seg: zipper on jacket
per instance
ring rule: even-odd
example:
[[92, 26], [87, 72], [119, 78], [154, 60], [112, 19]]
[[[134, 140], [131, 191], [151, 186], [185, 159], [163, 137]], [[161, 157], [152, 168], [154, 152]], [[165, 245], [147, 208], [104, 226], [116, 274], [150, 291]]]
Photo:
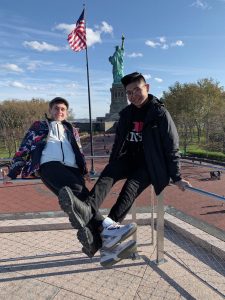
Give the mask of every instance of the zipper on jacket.
[[124, 147], [125, 144], [127, 140], [127, 138], [129, 134], [129, 131], [126, 135], [121, 147], [119, 151], [118, 156], [120, 156]]
[[59, 131], [58, 122], [57, 125], [58, 138], [60, 141], [61, 148], [63, 160], [62, 160], [64, 164], [64, 154], [62, 142], [60, 139]]

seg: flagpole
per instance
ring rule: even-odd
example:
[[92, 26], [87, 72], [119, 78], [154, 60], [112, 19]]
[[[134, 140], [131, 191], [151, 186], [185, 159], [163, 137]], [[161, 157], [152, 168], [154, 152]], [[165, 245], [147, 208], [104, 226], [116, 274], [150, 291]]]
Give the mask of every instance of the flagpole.
[[[96, 173], [94, 167], [94, 160], [93, 158], [94, 154], [93, 147], [93, 130], [92, 121], [91, 104], [90, 91], [89, 74], [88, 56], [87, 45], [86, 46], [86, 59], [87, 77], [88, 91], [88, 95], [89, 113], [89, 125], [90, 137], [91, 155], [92, 156], [91, 161], [91, 168], [90, 173], [91, 175], [95, 175]], [[86, 30], [86, 21], [85, 23], [85, 32]], [[85, 4], [83, 4], [84, 9], [85, 9]], [[84, 10], [85, 12], [86, 15], [86, 11]]]
[[88, 57], [87, 46], [86, 48], [86, 59], [87, 75], [88, 93], [89, 112], [89, 123], [90, 137], [91, 155], [92, 156], [91, 163], [91, 168], [90, 172], [93, 176], [96, 173], [94, 167], [94, 162], [93, 155], [94, 157], [93, 144], [93, 131], [92, 122], [91, 105], [90, 92], [89, 75]]
[[94, 162], [93, 155], [94, 157], [93, 144], [93, 135], [91, 109], [90, 89], [89, 78], [88, 55], [87, 49], [86, 34], [86, 24], [84, 15], [85, 13], [85, 4], [82, 6], [84, 7], [82, 12], [78, 20], [77, 20], [75, 29], [69, 34], [67, 39], [72, 50], [77, 51], [79, 51], [85, 49], [86, 51], [86, 59], [87, 73], [88, 93], [89, 111], [89, 115], [90, 135], [91, 155], [92, 159], [91, 160], [91, 169], [90, 174], [95, 175], [96, 175], [96, 173], [94, 169]]

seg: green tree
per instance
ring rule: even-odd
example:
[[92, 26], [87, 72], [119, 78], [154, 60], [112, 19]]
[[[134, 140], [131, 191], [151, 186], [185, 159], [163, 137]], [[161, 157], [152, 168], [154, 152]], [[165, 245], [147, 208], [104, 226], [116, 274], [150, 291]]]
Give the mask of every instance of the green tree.
[[[44, 119], [46, 113], [48, 113], [48, 102], [43, 99], [38, 98], [34, 98], [31, 100], [10, 100], [4, 101], [0, 103], [0, 140], [3, 141], [3, 146], [8, 153], [9, 157], [10, 157], [14, 154], [18, 147], [18, 143], [20, 143], [25, 133], [34, 121]], [[69, 118], [72, 119], [73, 117], [73, 112], [71, 108], [69, 111]]]
[[202, 79], [195, 83], [181, 84], [176, 82], [173, 86], [169, 87], [169, 91], [163, 93], [162, 99], [165, 103], [173, 118], [177, 126], [184, 152], [186, 152], [188, 145], [194, 141], [197, 132], [197, 141], [199, 145], [202, 137], [204, 139], [206, 149], [211, 148], [215, 146], [214, 139], [217, 138], [217, 147], [220, 140], [220, 148], [224, 148], [223, 144], [225, 139], [224, 135], [225, 125], [224, 117], [225, 111], [225, 100], [223, 87], [220, 87], [218, 82], [216, 82], [212, 79]]

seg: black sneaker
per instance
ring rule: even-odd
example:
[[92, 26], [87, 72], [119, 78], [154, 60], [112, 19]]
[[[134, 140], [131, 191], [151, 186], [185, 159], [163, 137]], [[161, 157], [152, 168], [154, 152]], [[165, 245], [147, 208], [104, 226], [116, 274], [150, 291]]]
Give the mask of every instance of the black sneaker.
[[83, 246], [82, 248], [82, 252], [88, 256], [90, 258], [92, 258], [95, 254], [102, 246], [102, 241], [100, 235], [97, 235], [96, 232], [93, 232], [92, 234], [92, 230], [88, 227], [86, 225], [86, 227], [79, 229], [77, 233], [77, 237], [80, 242]]
[[85, 227], [85, 226], [89, 221], [92, 217], [91, 207], [85, 203], [81, 201], [73, 194], [72, 190], [68, 187], [64, 187], [60, 190], [59, 194], [58, 199], [59, 197], [59, 203], [63, 211], [65, 211], [68, 215], [72, 225], [75, 229], [80, 229]]
[[88, 248], [82, 247], [82, 252], [90, 258], [93, 258], [96, 253], [97, 253], [100, 248], [97, 248], [93, 247], [92, 249]]

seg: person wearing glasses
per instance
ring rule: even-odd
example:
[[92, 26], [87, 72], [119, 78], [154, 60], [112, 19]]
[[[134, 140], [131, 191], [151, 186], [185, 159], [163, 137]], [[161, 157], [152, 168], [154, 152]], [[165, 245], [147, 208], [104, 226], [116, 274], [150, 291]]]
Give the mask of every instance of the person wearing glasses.
[[[179, 163], [179, 145], [177, 129], [169, 113], [162, 102], [149, 93], [150, 87], [141, 73], [135, 72], [122, 77], [121, 81], [125, 89], [130, 104], [121, 111], [116, 131], [115, 138], [108, 165], [105, 167], [87, 199], [83, 202], [73, 196], [67, 187], [60, 191], [60, 196], [71, 212], [81, 225], [89, 228], [95, 241], [98, 232], [92, 230], [89, 226], [90, 221], [98, 212], [100, 206], [114, 184], [121, 179], [126, 179], [126, 180], [116, 201], [109, 213], [108, 217], [116, 222], [121, 222], [125, 217], [135, 200], [149, 185], [153, 185], [156, 195], [159, 195], [171, 180], [180, 189], [184, 191], [189, 182], [183, 179], [182, 180]], [[97, 250], [93, 245], [89, 245], [90, 251], [94, 254]], [[111, 257], [111, 249], [105, 255]], [[80, 240], [84, 245], [87, 241]]]
[[[45, 120], [35, 121], [28, 130], [22, 141], [20, 146], [13, 159], [8, 173], [4, 178], [4, 184], [20, 175], [23, 179], [33, 174], [38, 174], [45, 185], [58, 197], [60, 190], [67, 185], [72, 197], [76, 197], [80, 201], [84, 201], [89, 195], [89, 191], [85, 185], [85, 180], [89, 177], [84, 156], [82, 150], [79, 135], [77, 130], [71, 123], [67, 121], [69, 105], [67, 100], [60, 97], [56, 97], [49, 102], [49, 111], [50, 119], [46, 116]], [[136, 241], [129, 241], [120, 245], [116, 244], [134, 233], [137, 227], [135, 223], [123, 225], [118, 224], [109, 218], [104, 218], [100, 213], [96, 215], [97, 221], [93, 218], [89, 224], [95, 228], [100, 222], [102, 229], [102, 233], [109, 238], [103, 242], [105, 247], [114, 247], [114, 253], [111, 253], [113, 260], [102, 254], [101, 261], [101, 265], [106, 266], [111, 265], [111, 261], [116, 262], [128, 255], [136, 250]], [[93, 238], [92, 233], [83, 226], [80, 226], [80, 219], [78, 222], [76, 217], [67, 208], [67, 204], [59, 199], [59, 203], [62, 209], [68, 214], [70, 222], [73, 228], [77, 229], [77, 237], [89, 243], [93, 243]], [[102, 243], [100, 234], [95, 236], [95, 248], [101, 248]], [[87, 254], [89, 250], [89, 246], [87, 250], [84, 243], [83, 251]]]

